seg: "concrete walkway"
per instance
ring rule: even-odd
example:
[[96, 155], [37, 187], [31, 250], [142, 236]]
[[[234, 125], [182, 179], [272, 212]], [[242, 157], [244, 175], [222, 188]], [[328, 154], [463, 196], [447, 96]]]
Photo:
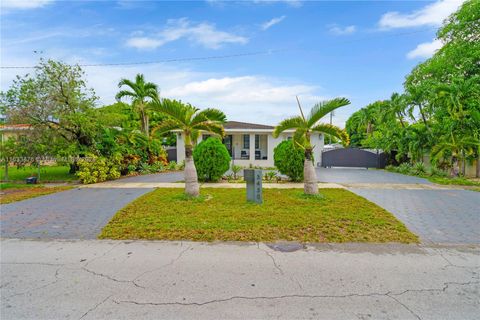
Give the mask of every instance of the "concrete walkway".
[[480, 259], [478, 247], [431, 247], [400, 245], [320, 245], [289, 252], [294, 246], [269, 246], [263, 243], [235, 244], [221, 243], [217, 244], [184, 242], [46, 241], [3, 240], [1, 244], [1, 319], [254, 319], [477, 319], [480, 306]]

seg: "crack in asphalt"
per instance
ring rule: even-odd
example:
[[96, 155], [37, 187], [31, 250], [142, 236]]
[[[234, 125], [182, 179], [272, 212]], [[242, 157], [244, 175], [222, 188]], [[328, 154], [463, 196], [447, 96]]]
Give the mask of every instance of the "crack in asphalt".
[[277, 263], [275, 257], [266, 250], [265, 250], [261, 248], [260, 249], [260, 245], [261, 244], [257, 243], [257, 248], [263, 252], [268, 256], [269, 256], [272, 261], [274, 266], [281, 275], [284, 275], [284, 273], [283, 271]]
[[101, 305], [107, 301], [112, 295], [107, 296], [104, 300], [103, 300], [95, 305], [84, 313], [79, 319], [79, 320], [84, 318], [85, 317], [90, 313], [95, 310]]
[[104, 257], [112, 251], [121, 244], [123, 243], [121, 242], [116, 243], [116, 244], [106, 251], [101, 255], [97, 257], [95, 257], [85, 263], [84, 267], [87, 267], [88, 265], [96, 260], [100, 259]]
[[56, 269], [54, 276], [55, 276], [55, 280], [46, 284], [42, 285], [38, 287], [33, 288], [26, 291], [13, 294], [5, 298], [10, 298], [21, 295], [27, 294], [37, 290], [39, 290], [55, 284], [60, 281], [59, 277], [58, 277], [60, 269], [64, 266], [60, 266], [60, 267]]
[[462, 286], [476, 284], [480, 283], [480, 281], [471, 281], [466, 283], [454, 282], [445, 282], [443, 288], [413, 289], [408, 289], [399, 293], [395, 293], [391, 291], [383, 292], [384, 293], [377, 292], [362, 294], [358, 293], [354, 293], [342, 295], [309, 295], [295, 294], [275, 296], [234, 296], [226, 298], [210, 300], [202, 302], [142, 302], [130, 300], [117, 300], [113, 299], [112, 301], [117, 304], [125, 303], [139, 305], [143, 305], [166, 306], [170, 305], [189, 306], [202, 306], [217, 303], [221, 303], [236, 300], [272, 300], [294, 298], [341, 298], [360, 297], [364, 297], [387, 296], [394, 299], [408, 309], [406, 306], [395, 298], [392, 296], [400, 296], [409, 292], [445, 292], [450, 285], [455, 285]]
[[96, 276], [102, 277], [115, 282], [122, 283], [130, 283], [139, 288], [146, 289], [145, 287], [139, 285], [133, 281], [131, 280], [125, 280], [117, 279], [111, 276], [101, 273], [96, 272], [92, 270], [82, 267], [83, 268], [79, 269], [87, 272]]
[[[118, 279], [112, 276], [94, 271], [83, 266], [81, 269], [87, 272], [96, 276], [102, 277], [115, 282], [122, 283], [130, 283], [139, 288], [146, 289], [146, 287], [139, 285], [136, 281], [141, 277], [144, 275], [161, 269], [174, 264], [175, 263], [182, 257], [185, 252], [191, 249], [191, 246], [189, 246], [183, 250], [173, 259], [168, 263], [166, 264], [150, 270], [148, 270], [142, 273], [137, 276], [132, 280], [124, 280]], [[101, 256], [105, 256], [109, 252], [114, 249], [112, 247], [112, 249], [106, 252]]]
[[1, 262], [0, 264], [5, 265], [36, 265], [53, 266], [65, 266], [66, 264], [45, 263], [42, 262]]
[[161, 269], [172, 265], [178, 261], [184, 254], [184, 253], [192, 248], [192, 246], [189, 246], [183, 250], [173, 259], [168, 263], [153, 269], [149, 270], [146, 271], [140, 274], [131, 281], [138, 286], [136, 283], [137, 280], [146, 274], [154, 272]]
[[406, 305], [399, 300], [393, 296], [389, 294], [386, 294], [386, 296], [392, 299], [399, 304], [415, 317], [419, 320], [422, 320], [421, 317], [412, 310]]
[[444, 255], [440, 250], [434, 249], [434, 250], [441, 258], [447, 262], [447, 264], [444, 268], [450, 267], [466, 269], [476, 269], [480, 268], [480, 266], [463, 266], [457, 265], [453, 263], [446, 257]]

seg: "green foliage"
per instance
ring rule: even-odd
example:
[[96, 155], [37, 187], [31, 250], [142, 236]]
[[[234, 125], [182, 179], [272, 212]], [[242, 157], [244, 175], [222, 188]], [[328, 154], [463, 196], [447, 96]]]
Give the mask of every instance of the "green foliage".
[[354, 144], [365, 147], [381, 149], [386, 152], [395, 151], [397, 160], [403, 159], [414, 162], [422, 161], [424, 154], [429, 153], [435, 164], [451, 168], [450, 175], [464, 174], [465, 162], [480, 158], [480, 63], [480, 0], [464, 1], [460, 9], [449, 17], [437, 33], [437, 38], [444, 44], [431, 58], [416, 66], [406, 78], [403, 94], [393, 94], [389, 100], [375, 102], [356, 112], [347, 120], [346, 128]]
[[[33, 73], [17, 78], [6, 92], [2, 93], [0, 99], [0, 104], [10, 122], [15, 123], [26, 123], [34, 125], [38, 131], [45, 135], [53, 135], [57, 142], [67, 144], [74, 153], [85, 151], [94, 146], [96, 133], [100, 124], [96, 120], [95, 106], [97, 99], [93, 90], [87, 88], [84, 79], [84, 73], [79, 66], [73, 66], [57, 61], [41, 59], [39, 63], [35, 68]], [[45, 145], [44, 153], [50, 153], [54, 151], [49, 148], [56, 145], [51, 143]]]
[[414, 163], [411, 169], [411, 173], [414, 175], [424, 175], [426, 172], [427, 171], [425, 166], [424, 163], [420, 162]]
[[218, 181], [229, 168], [231, 158], [224, 144], [217, 138], [211, 137], [199, 143], [195, 148], [193, 154], [194, 161], [197, 169], [198, 177], [200, 181]]
[[437, 166], [431, 166], [428, 170], [428, 175], [432, 176], [433, 177], [446, 177], [448, 175], [447, 172], [441, 169], [436, 167]]
[[243, 168], [242, 166], [236, 165], [232, 165], [231, 168], [231, 170], [233, 174], [233, 179], [236, 180], [237, 180], [238, 176], [238, 174]]
[[267, 171], [264, 176], [264, 180], [269, 181], [273, 181], [276, 177], [277, 179], [277, 173], [274, 171]]
[[283, 174], [288, 176], [292, 181], [303, 181], [303, 176], [305, 155], [303, 151], [298, 148], [294, 148], [293, 141], [291, 140], [285, 140], [278, 145], [274, 150], [274, 165], [278, 168], [279, 172]]
[[398, 166], [397, 168], [397, 172], [404, 174], [409, 174], [412, 170], [412, 165], [409, 163], [403, 163]]
[[88, 184], [106, 181], [116, 179], [120, 177], [120, 168], [121, 156], [115, 156], [109, 159], [102, 157], [91, 156], [87, 159], [78, 161], [79, 169], [76, 174], [80, 181], [85, 184]]
[[167, 166], [167, 169], [170, 170], [177, 170], [178, 165], [177, 165], [176, 161], [170, 161]]
[[159, 98], [157, 85], [150, 82], [145, 82], [144, 76], [141, 74], [137, 74], [134, 82], [127, 79], [121, 79], [118, 85], [119, 88], [126, 87], [131, 90], [122, 90], [117, 93], [116, 98], [119, 102], [123, 98], [128, 98], [132, 101], [132, 105], [135, 111], [139, 114], [140, 122], [140, 126], [142, 133], [148, 137], [150, 133], [149, 126], [149, 117], [151, 106], [153, 101], [157, 101]]

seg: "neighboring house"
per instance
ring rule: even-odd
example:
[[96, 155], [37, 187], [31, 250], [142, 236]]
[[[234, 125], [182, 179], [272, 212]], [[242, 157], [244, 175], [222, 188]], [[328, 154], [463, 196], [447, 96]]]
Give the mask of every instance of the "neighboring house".
[[3, 124], [1, 125], [0, 126], [0, 140], [2, 143], [10, 138], [14, 138], [17, 140], [22, 136], [26, 136], [29, 130], [32, 130], [32, 126], [28, 124]]
[[[251, 166], [270, 167], [274, 167], [274, 148], [284, 140], [291, 139], [294, 131], [287, 131], [283, 133], [277, 138], [273, 137], [274, 126], [233, 121], [229, 121], [224, 124], [225, 132], [225, 136], [223, 142], [232, 157], [232, 161], [237, 165], [246, 167]], [[311, 138], [312, 144], [315, 146], [314, 151], [314, 158], [317, 165], [320, 165], [321, 157], [321, 152], [323, 148], [324, 138], [322, 134], [312, 134]], [[185, 158], [185, 153], [184, 138], [182, 133], [177, 133], [177, 161], [182, 162]], [[212, 135], [205, 132], [199, 135], [198, 143]]]

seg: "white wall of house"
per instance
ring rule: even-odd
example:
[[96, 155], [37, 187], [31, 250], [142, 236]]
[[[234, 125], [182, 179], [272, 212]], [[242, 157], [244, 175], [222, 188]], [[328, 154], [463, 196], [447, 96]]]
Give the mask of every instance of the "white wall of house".
[[[245, 167], [253, 166], [266, 167], [274, 167], [274, 150], [276, 146], [284, 140], [292, 137], [292, 132], [286, 132], [281, 134], [278, 138], [274, 138], [271, 130], [264, 130], [260, 131], [250, 130], [226, 130], [225, 135], [232, 135], [232, 144], [234, 155], [234, 160], [235, 165], [239, 165]], [[315, 134], [310, 137], [313, 146], [315, 146], [313, 152], [314, 153], [315, 165], [321, 165], [321, 155], [324, 145], [323, 135]], [[185, 158], [185, 147], [183, 134], [177, 132], [177, 160], [180, 164]], [[250, 144], [248, 149], [244, 148], [244, 144], [243, 135], [250, 135]], [[260, 135], [259, 148], [255, 149], [255, 135]], [[242, 150], [246, 152], [249, 156], [249, 159], [241, 159]], [[260, 151], [260, 159], [255, 159], [255, 151]], [[202, 142], [202, 135], [200, 135], [197, 143]], [[267, 159], [263, 159], [266, 155]]]

